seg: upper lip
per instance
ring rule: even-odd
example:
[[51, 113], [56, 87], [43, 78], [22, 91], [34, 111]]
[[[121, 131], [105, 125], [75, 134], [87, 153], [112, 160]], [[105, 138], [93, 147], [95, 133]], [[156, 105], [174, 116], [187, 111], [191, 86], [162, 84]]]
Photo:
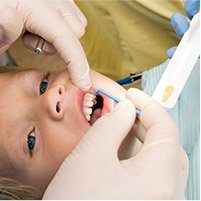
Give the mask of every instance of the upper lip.
[[83, 109], [83, 103], [84, 95], [88, 92], [84, 92], [80, 90], [78, 90], [76, 96], [76, 101], [77, 99], [76, 103], [76, 107], [77, 107], [79, 112], [85, 121], [86, 121], [85, 114], [84, 116]]

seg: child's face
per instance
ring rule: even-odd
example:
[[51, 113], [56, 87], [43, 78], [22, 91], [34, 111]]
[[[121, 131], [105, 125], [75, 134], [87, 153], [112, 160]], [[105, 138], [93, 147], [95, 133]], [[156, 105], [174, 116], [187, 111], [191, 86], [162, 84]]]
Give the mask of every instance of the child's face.
[[[87, 120], [83, 111], [83, 102], [85, 93], [72, 84], [68, 72], [65, 70], [52, 73], [46, 78], [44, 78], [44, 72], [37, 70], [30, 70], [17, 73], [1, 74], [0, 79], [0, 167], [1, 176], [9, 177], [25, 184], [31, 185], [43, 191], [47, 186], [63, 161], [72, 151], [75, 146], [91, 126]], [[119, 98], [123, 98], [125, 93], [124, 89], [111, 80], [95, 72], [90, 73], [92, 81], [92, 90], [101, 88], [106, 90]], [[103, 115], [114, 108], [114, 102], [103, 96], [104, 103], [101, 115]], [[95, 121], [95, 116], [100, 114], [96, 112], [93, 117], [93, 121]]]

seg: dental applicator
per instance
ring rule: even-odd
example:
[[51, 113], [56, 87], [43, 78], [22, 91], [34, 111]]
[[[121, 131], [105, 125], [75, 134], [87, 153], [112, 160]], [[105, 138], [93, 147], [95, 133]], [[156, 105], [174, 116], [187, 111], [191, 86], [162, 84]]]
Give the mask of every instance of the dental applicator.
[[[119, 101], [121, 100], [117, 98], [106, 91], [102, 89], [99, 89], [95, 91], [93, 95], [96, 96], [99, 94], [103, 94], [109, 98], [113, 100], [117, 103], [121, 102]], [[141, 113], [141, 111], [140, 110], [136, 108], [136, 113], [138, 117]]]

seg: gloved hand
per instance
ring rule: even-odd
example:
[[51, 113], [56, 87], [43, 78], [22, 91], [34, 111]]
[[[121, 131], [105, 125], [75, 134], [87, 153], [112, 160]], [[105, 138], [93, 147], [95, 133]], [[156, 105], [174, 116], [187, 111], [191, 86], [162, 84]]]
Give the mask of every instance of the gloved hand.
[[33, 50], [35, 49], [39, 35], [47, 41], [44, 45], [43, 51], [49, 53], [55, 53], [55, 48], [67, 65], [73, 82], [79, 87], [83, 89], [89, 89], [91, 85], [89, 75], [89, 67], [87, 59], [82, 47], [78, 39], [84, 34], [87, 25], [87, 21], [83, 14], [72, 0], [67, 1], [63, 0], [42, 1], [40, 0], [0, 0], [0, 7], [1, 16], [0, 21], [0, 54], [8, 49], [11, 44], [19, 37], [23, 30], [26, 30], [23, 40], [26, 45]]
[[[178, 138], [178, 132], [174, 123], [166, 111], [142, 91], [135, 89], [129, 89], [126, 97], [130, 100], [121, 101], [114, 110], [96, 121], [73, 151], [71, 155], [66, 158], [45, 192], [43, 199], [184, 199], [184, 192], [187, 179], [188, 163], [186, 155], [179, 143]], [[134, 157], [127, 160], [118, 161], [117, 151], [122, 141], [126, 136], [133, 125], [136, 118], [134, 105], [142, 111], [139, 120], [140, 124], [133, 129], [135, 133], [143, 143], [142, 149]]]
[[[182, 38], [184, 34], [188, 29], [189, 27], [189, 23], [185, 17], [185, 16], [179, 13], [174, 13], [171, 17], [171, 23], [174, 29], [174, 30], [179, 37]], [[191, 20], [196, 13], [199, 12], [200, 8], [200, 0], [187, 0], [185, 4], [185, 10], [190, 20]], [[172, 58], [173, 55], [176, 50], [177, 46], [175, 46], [171, 48], [167, 51], [167, 56], [170, 58]]]

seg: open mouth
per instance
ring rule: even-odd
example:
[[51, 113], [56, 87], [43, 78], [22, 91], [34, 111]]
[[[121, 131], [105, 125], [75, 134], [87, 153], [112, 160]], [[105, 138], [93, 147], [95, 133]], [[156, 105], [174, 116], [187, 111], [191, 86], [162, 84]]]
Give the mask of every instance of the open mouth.
[[90, 93], [86, 93], [84, 96], [83, 103], [83, 112], [87, 121], [91, 124], [89, 125], [93, 125], [95, 121], [101, 117], [103, 113], [102, 112], [105, 103], [104, 102], [104, 98], [100, 95], [94, 96], [94, 95]]
[[103, 108], [104, 102], [103, 97], [101, 95], [97, 95], [96, 98], [95, 103], [92, 107], [92, 112], [90, 116], [91, 116], [91, 118], [89, 122], [92, 126], [93, 125], [95, 121], [101, 117], [101, 113]]
[[83, 113], [86, 119], [90, 125], [93, 125], [99, 118], [103, 116], [109, 112], [114, 109], [115, 105], [114, 101], [109, 98], [103, 94], [98, 94], [96, 97], [93, 93], [89, 93], [89, 92], [85, 94], [83, 98]]

